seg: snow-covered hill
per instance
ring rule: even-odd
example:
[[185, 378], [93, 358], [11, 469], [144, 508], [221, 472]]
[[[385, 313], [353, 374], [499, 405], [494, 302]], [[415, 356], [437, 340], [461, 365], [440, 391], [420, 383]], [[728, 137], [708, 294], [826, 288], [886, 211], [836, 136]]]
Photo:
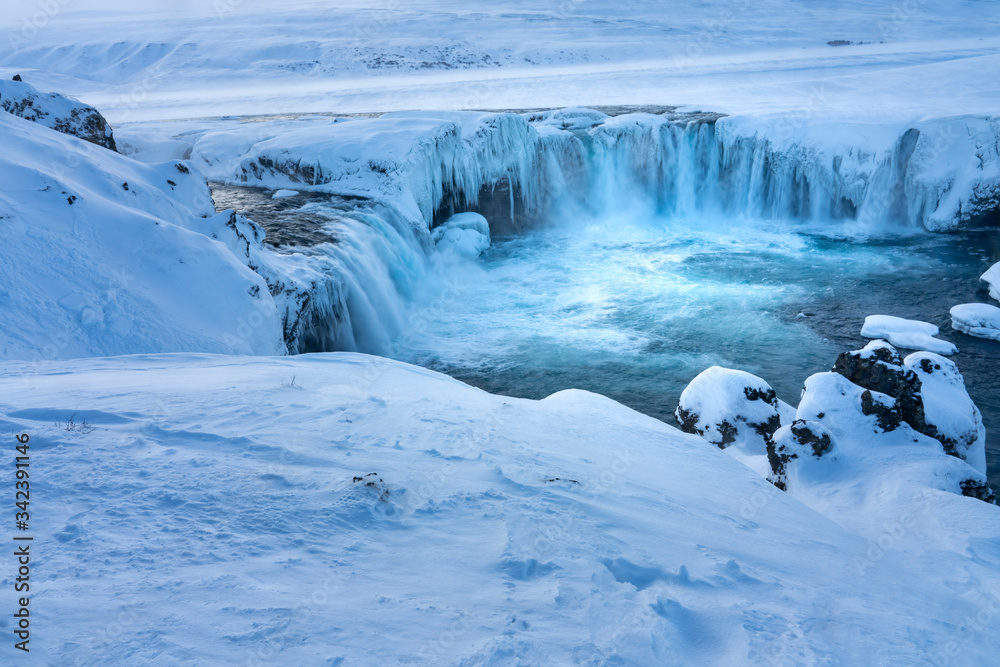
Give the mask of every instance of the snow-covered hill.
[[[844, 483], [834, 498], [834, 521], [782, 492], [714, 446], [596, 395], [568, 390], [539, 402], [493, 396], [429, 371], [375, 357], [342, 353], [276, 359], [194, 355], [154, 355], [29, 364], [6, 362], [0, 377], [0, 429], [31, 433], [35, 543], [42, 565], [34, 601], [32, 658], [42, 664], [429, 664], [988, 664], [1000, 649], [1000, 515], [992, 504], [896, 479], [890, 446], [883, 454], [884, 486]], [[13, 570], [8, 553], [3, 577]]]

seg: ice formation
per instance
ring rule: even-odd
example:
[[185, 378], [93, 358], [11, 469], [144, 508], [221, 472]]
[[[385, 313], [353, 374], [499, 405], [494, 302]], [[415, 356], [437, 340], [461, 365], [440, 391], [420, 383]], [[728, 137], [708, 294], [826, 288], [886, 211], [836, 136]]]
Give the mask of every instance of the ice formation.
[[908, 349], [932, 351], [939, 354], [950, 355], [958, 351], [956, 346], [952, 343], [935, 338], [939, 333], [939, 329], [935, 324], [885, 315], [871, 315], [866, 317], [861, 333], [864, 337], [877, 339], [884, 338], [896, 346]]
[[950, 311], [952, 322], [952, 327], [958, 331], [973, 336], [1000, 341], [1000, 308], [988, 304], [974, 303], [955, 305]]

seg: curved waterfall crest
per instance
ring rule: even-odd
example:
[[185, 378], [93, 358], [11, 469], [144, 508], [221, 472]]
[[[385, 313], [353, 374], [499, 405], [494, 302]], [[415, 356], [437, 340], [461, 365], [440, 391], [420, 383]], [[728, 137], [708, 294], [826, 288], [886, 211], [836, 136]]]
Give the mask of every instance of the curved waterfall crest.
[[427, 272], [432, 245], [427, 232], [456, 212], [473, 211], [485, 215], [495, 235], [517, 233], [543, 221], [581, 211], [600, 216], [640, 204], [658, 216], [722, 215], [751, 219], [786, 219], [849, 224], [866, 232], [943, 230], [996, 217], [1000, 205], [1000, 119], [963, 117], [924, 121], [901, 127], [800, 121], [788, 118], [723, 117], [705, 113], [631, 113], [612, 116], [589, 108], [526, 113], [444, 112], [399, 112], [371, 118], [309, 118], [260, 122], [203, 134], [192, 145], [191, 158], [210, 180], [269, 188], [292, 188], [330, 194], [355, 203], [348, 209], [329, 214], [331, 243], [305, 251], [319, 276], [291, 288], [275, 277], [272, 293], [297, 293], [285, 311], [286, 344], [291, 352], [338, 349], [384, 352], [404, 325], [403, 302]]

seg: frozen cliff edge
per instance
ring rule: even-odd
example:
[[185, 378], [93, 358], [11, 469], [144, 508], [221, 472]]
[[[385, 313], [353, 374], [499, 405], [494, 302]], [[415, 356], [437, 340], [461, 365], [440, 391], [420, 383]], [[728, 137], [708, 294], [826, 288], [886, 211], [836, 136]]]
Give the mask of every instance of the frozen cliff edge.
[[473, 210], [500, 224], [519, 223], [573, 204], [599, 210], [621, 206], [625, 197], [643, 196], [663, 215], [714, 213], [752, 217], [858, 223], [871, 231], [927, 228], [938, 232], [996, 217], [1000, 208], [1000, 119], [957, 117], [887, 125], [809, 121], [788, 116], [750, 117], [668, 113], [609, 116], [593, 110], [567, 109], [529, 114], [455, 112], [449, 113], [416, 112], [386, 114], [378, 118], [335, 119], [318, 117], [244, 124], [220, 131], [211, 129], [192, 139], [192, 158], [210, 179], [271, 187], [294, 187], [380, 199], [397, 206], [404, 217], [426, 228], [450, 213]]
[[185, 351], [249, 354], [281, 354], [296, 349], [300, 336], [330, 336], [329, 328], [344, 329], [334, 305], [344, 301], [336, 292], [345, 281], [334, 270], [317, 261], [307, 262], [296, 256], [279, 257], [262, 246], [262, 230], [231, 212], [216, 214], [207, 185], [188, 162], [175, 160], [148, 165], [7, 113], [0, 113], [4, 151], [0, 156], [0, 175], [5, 186], [0, 194], [0, 272], [4, 277], [0, 297], [4, 320], [0, 333], [0, 358], [53, 359], [116, 354]]

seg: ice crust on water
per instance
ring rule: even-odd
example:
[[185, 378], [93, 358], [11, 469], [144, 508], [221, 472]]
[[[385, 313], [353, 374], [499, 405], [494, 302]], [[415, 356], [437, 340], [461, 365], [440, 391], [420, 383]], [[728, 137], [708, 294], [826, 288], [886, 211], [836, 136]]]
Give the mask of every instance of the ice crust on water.
[[1000, 341], [1000, 308], [989, 304], [973, 303], [955, 305], [950, 311], [953, 328], [963, 333], [973, 336]]
[[946, 355], [955, 354], [959, 349], [952, 343], [934, 338], [939, 332], [939, 328], [935, 324], [886, 315], [870, 315], [865, 318], [865, 322], [860, 334], [869, 338], [884, 338], [894, 345], [903, 348], [928, 351]]

